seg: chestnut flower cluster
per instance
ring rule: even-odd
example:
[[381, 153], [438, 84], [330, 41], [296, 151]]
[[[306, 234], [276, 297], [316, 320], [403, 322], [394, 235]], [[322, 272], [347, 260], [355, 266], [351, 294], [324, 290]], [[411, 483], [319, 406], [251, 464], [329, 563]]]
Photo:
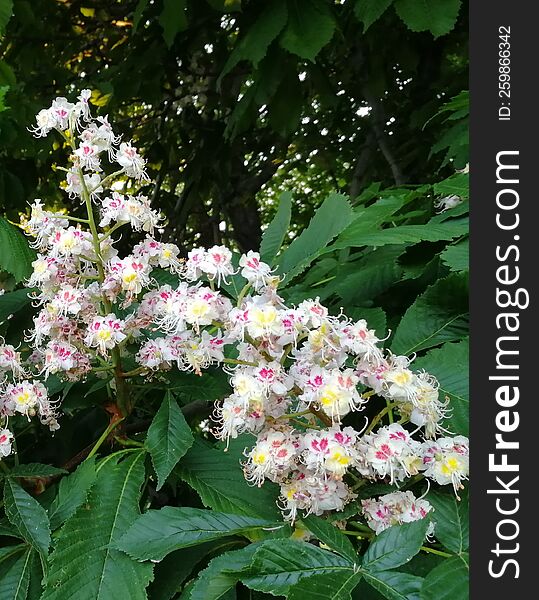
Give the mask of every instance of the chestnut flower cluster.
[[[245, 433], [254, 435], [253, 447], [245, 449], [244, 473], [248, 482], [260, 486], [267, 479], [281, 486], [280, 506], [286, 518], [293, 521], [297, 515], [341, 510], [356, 496], [353, 488], [371, 480], [397, 484], [419, 474], [442, 485], [452, 484], [456, 493], [468, 475], [468, 440], [461, 436], [449, 437], [441, 422], [448, 416], [447, 401], [440, 398], [437, 379], [423, 371], [413, 371], [411, 358], [384, 352], [375, 331], [362, 319], [354, 321], [341, 314], [334, 317], [316, 297], [291, 307], [278, 293], [280, 278], [253, 250], [235, 260], [232, 252], [224, 246], [193, 249], [182, 259], [178, 246], [158, 240], [164, 218], [142, 194], [124, 192], [147, 180], [144, 160], [131, 142], [122, 142], [105, 117], [91, 118], [86, 90], [74, 104], [61, 97], [37, 114], [36, 137], [59, 131], [71, 153], [64, 189], [68, 196], [86, 206], [86, 219], [49, 211], [36, 199], [25, 227], [38, 253], [28, 283], [37, 313], [26, 339], [32, 350], [24, 362], [16, 347], [0, 345], [0, 418], [0, 456], [9, 455], [13, 438], [7, 424], [18, 413], [38, 417], [53, 430], [58, 427], [58, 408], [49, 400], [44, 383], [51, 374], [68, 381], [83, 381], [91, 371], [109, 379], [120, 409], [128, 412], [128, 383], [131, 377], [151, 378], [172, 369], [200, 374], [211, 365], [220, 365], [229, 375], [232, 394], [216, 403], [214, 435], [226, 441]], [[376, 532], [394, 524], [422, 518], [432, 509], [426, 500], [416, 500], [411, 492], [398, 492], [362, 503], [366, 519]], [[359, 431], [342, 423], [345, 416], [362, 410], [377, 398], [386, 399], [382, 410]], [[121, 227], [128, 227], [144, 236], [127, 256], [120, 256], [116, 247]], [[238, 273], [246, 283], [233, 302], [226, 290]], [[167, 270], [175, 284], [159, 284], [157, 274]], [[123, 367], [128, 356], [138, 367], [127, 372]], [[379, 426], [387, 415], [390, 425]]]

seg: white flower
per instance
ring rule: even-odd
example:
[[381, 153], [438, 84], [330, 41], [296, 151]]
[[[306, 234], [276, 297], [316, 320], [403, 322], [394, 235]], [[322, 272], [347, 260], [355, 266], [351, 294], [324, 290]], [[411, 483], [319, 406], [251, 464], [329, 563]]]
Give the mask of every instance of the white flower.
[[239, 261], [239, 266], [242, 267], [241, 274], [249, 283], [253, 285], [254, 289], [258, 290], [267, 284], [272, 272], [269, 265], [261, 261], [259, 253], [250, 250], [247, 254], [242, 255]]
[[447, 437], [440, 438], [436, 441], [424, 442], [421, 447], [422, 464], [422, 468], [426, 477], [432, 479], [441, 485], [452, 484], [455, 492], [458, 496], [458, 490], [462, 488], [462, 480], [468, 479], [469, 471], [469, 439], [463, 436], [457, 436], [453, 438]]
[[123, 331], [125, 325], [123, 321], [119, 319], [118, 320], [114, 314], [110, 314], [104, 317], [95, 317], [88, 327], [85, 343], [91, 347], [96, 347], [101, 354], [106, 355], [108, 351], [124, 340], [126, 336]]
[[[424, 518], [432, 511], [432, 507], [428, 501], [423, 499], [417, 499], [411, 491], [404, 492], [400, 491], [378, 497], [378, 500], [373, 499], [361, 500], [363, 513], [370, 528], [374, 530], [377, 535], [389, 527], [419, 520]], [[427, 532], [427, 536], [433, 533], [434, 529], [434, 523], [430, 523]]]
[[4, 428], [0, 430], [0, 457], [6, 457], [11, 454], [12, 450], [12, 442], [14, 438], [13, 433], [8, 429]]
[[116, 154], [116, 162], [124, 169], [127, 176], [132, 177], [138, 180], [147, 180], [149, 179], [145, 171], [145, 167], [146, 161], [141, 157], [136, 148], [132, 146], [130, 142], [122, 142]]

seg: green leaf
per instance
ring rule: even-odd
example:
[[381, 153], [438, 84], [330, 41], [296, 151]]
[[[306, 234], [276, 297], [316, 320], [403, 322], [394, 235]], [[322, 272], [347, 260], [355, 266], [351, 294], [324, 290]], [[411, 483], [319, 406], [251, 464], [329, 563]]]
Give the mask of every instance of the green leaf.
[[10, 86], [0, 86], [0, 112], [3, 112], [9, 108], [6, 104], [5, 99], [6, 95], [10, 88]]
[[275, 520], [280, 520], [281, 516], [276, 504], [278, 493], [278, 488], [268, 482], [259, 488], [247, 484], [240, 466], [245, 446], [245, 438], [241, 436], [236, 444], [230, 444], [228, 452], [212, 448], [202, 441], [197, 439], [192, 448], [182, 459], [175, 472], [194, 489], [198, 492], [204, 505], [218, 511]]
[[15, 554], [5, 560], [0, 558], [0, 600], [26, 600], [33, 563], [36, 559], [37, 555], [32, 548], [28, 548], [21, 553]]
[[19, 532], [22, 538], [39, 553], [44, 562], [47, 556], [51, 540], [48, 516], [44, 508], [17, 483], [8, 477], [5, 482], [4, 495], [4, 501], [6, 516]]
[[0, 216], [0, 271], [4, 270], [12, 274], [18, 283], [30, 275], [32, 271], [32, 262], [35, 258], [35, 252], [31, 249], [23, 235], [19, 232], [17, 228]]
[[234, 49], [229, 56], [221, 73], [216, 84], [220, 86], [222, 79], [241, 61], [246, 60], [251, 62], [256, 67], [266, 54], [271, 43], [279, 35], [286, 23], [287, 17], [287, 8], [284, 0], [276, 0], [264, 8], [253, 24], [249, 28], [243, 38], [239, 41]]
[[157, 490], [161, 489], [170, 473], [179, 460], [192, 445], [194, 440], [191, 430], [184, 417], [172, 393], [167, 392], [163, 401], [148, 430], [145, 445], [151, 456], [153, 465], [157, 474], [158, 482]]
[[141, 18], [149, 3], [149, 0], [139, 0], [136, 6], [135, 10], [133, 14], [132, 27], [132, 32], [135, 33], [140, 23]]
[[158, 20], [163, 30], [163, 37], [167, 46], [171, 47], [177, 34], [186, 29], [188, 24], [186, 15], [185, 13], [187, 0], [163, 0], [163, 10]]
[[433, 187], [435, 194], [442, 196], [456, 195], [464, 199], [469, 199], [469, 173], [455, 173], [454, 175], [434, 185]]
[[387, 246], [370, 252], [362, 259], [346, 266], [350, 267], [349, 272], [338, 272], [334, 289], [335, 293], [347, 304], [355, 304], [364, 301], [371, 301], [394, 284], [398, 279], [402, 271], [397, 259], [405, 251], [401, 246]]
[[0, 564], [1, 564], [7, 561], [11, 561], [12, 559], [16, 559], [17, 555], [23, 552], [27, 549], [27, 544], [17, 544], [19, 545], [6, 546], [0, 547]]
[[195, 545], [227, 536], [244, 533], [253, 530], [265, 528], [280, 527], [278, 522], [194, 508], [166, 506], [160, 510], [151, 510], [139, 517], [120, 540], [117, 547], [138, 560], [160, 560], [175, 550]]
[[40, 600], [42, 593], [43, 572], [41, 563], [38, 559], [38, 555], [34, 550], [33, 555], [30, 565], [30, 580], [26, 600]]
[[77, 509], [86, 501], [89, 491], [95, 480], [96, 475], [95, 466], [95, 460], [93, 457], [86, 460], [79, 465], [75, 472], [68, 476], [61, 479], [59, 484], [57, 493], [48, 511], [50, 520], [51, 530], [55, 530], [70, 517], [74, 514]]
[[283, 192], [280, 197], [278, 209], [276, 215], [263, 233], [261, 242], [260, 251], [261, 260], [271, 265], [274, 264], [275, 259], [282, 245], [290, 225], [292, 204], [292, 194], [289, 192]]
[[395, 571], [378, 571], [374, 573], [368, 572], [364, 573], [364, 577], [367, 582], [389, 600], [420, 600], [420, 593], [424, 580], [420, 577], [406, 573]]
[[382, 16], [394, 0], [356, 0], [354, 8], [354, 12], [359, 21], [361, 21], [364, 25], [364, 33], [368, 30], [370, 26]]
[[460, 340], [468, 334], [468, 282], [467, 275], [463, 273], [454, 273], [430, 286], [408, 309], [402, 318], [397, 329], [391, 346], [394, 353], [406, 355], [436, 346], [448, 341]]
[[134, 561], [114, 547], [119, 539], [139, 515], [139, 505], [140, 491], [144, 481], [144, 453], [136, 450], [119, 462], [119, 455], [109, 455], [97, 465], [97, 477], [88, 499], [63, 526], [57, 538], [55, 548], [50, 557], [50, 569], [44, 594], [41, 600], [64, 600], [69, 597], [83, 600], [146, 600], [145, 589], [152, 577], [152, 566]]
[[461, 4], [461, 0], [395, 0], [395, 9], [398, 15], [404, 22], [409, 29], [415, 32], [430, 31], [435, 38], [449, 33], [455, 26], [458, 16]]
[[253, 543], [241, 549], [227, 552], [211, 560], [207, 568], [200, 572], [192, 587], [186, 595], [186, 600], [217, 600], [233, 588], [239, 580], [243, 572], [249, 569], [253, 556], [260, 543]]
[[308, 543], [295, 541], [287, 539], [271, 540], [262, 543], [255, 553], [249, 574], [242, 577], [241, 581], [250, 588], [275, 595], [286, 595], [290, 587], [305, 578], [317, 574], [342, 574], [349, 576], [354, 573], [353, 564], [348, 560], [332, 552], [327, 551]]
[[336, 24], [334, 17], [330, 7], [324, 0], [289, 0], [289, 14], [287, 26], [282, 35], [280, 41], [281, 46], [293, 54], [313, 62], [320, 51], [332, 39]]
[[[21, 464], [13, 467], [8, 475], [11, 477], [20, 478], [30, 478], [51, 477], [68, 473], [65, 469], [58, 468], [53, 466], [36, 463], [28, 463], [26, 464]], [[4, 474], [0, 474], [1, 477]]]
[[448, 266], [450, 270], [456, 272], [469, 270], [469, 239], [465, 239], [454, 245], [448, 246], [440, 255], [442, 262]]
[[421, 600], [467, 600], [469, 596], [469, 568], [468, 555], [464, 554], [462, 555], [453, 557], [444, 561], [430, 572], [425, 579], [421, 591]]
[[165, 374], [168, 381], [164, 387], [169, 391], [173, 391], [180, 396], [186, 397], [195, 400], [202, 400], [213, 401], [225, 397], [231, 393], [231, 388], [226, 375], [223, 371], [209, 372], [204, 372], [202, 377], [192, 373], [175, 370]]
[[441, 348], [432, 350], [422, 357], [413, 362], [415, 369], [423, 369], [432, 374], [438, 379], [440, 385], [439, 390], [441, 395], [450, 398], [449, 406], [452, 415], [441, 424], [455, 434], [469, 436], [469, 344], [467, 339], [457, 343], [446, 343]]
[[279, 259], [279, 272], [285, 276], [285, 282], [289, 282], [311, 264], [318, 254], [329, 242], [349, 225], [353, 217], [353, 213], [346, 196], [334, 193], [328, 196], [312, 218], [308, 226], [291, 244], [281, 255]]
[[384, 229], [380, 231], [362, 231], [356, 236], [348, 234], [339, 237], [335, 243], [327, 248], [327, 252], [349, 247], [368, 246], [378, 247], [390, 244], [398, 244], [417, 243], [423, 241], [428, 241], [432, 242], [444, 240], [450, 240], [468, 233], [469, 229], [469, 223], [467, 218], [452, 219], [442, 223], [431, 222], [421, 225], [403, 225]]
[[13, 0], [0, 0], [0, 36], [4, 35], [7, 25], [11, 18], [13, 11]]
[[[231, 541], [223, 538], [218, 540], [204, 543], [197, 546], [175, 551], [166, 556], [163, 560], [156, 564], [154, 571], [154, 580], [150, 585], [148, 589], [148, 595], [151, 600], [171, 600], [177, 593], [196, 567], [202, 560], [206, 556], [230, 547]], [[208, 588], [213, 578], [213, 576], [208, 583]]]
[[20, 534], [16, 528], [6, 519], [8, 518], [0, 519], [0, 536], [4, 536], [16, 538], [20, 538]]
[[426, 497], [435, 509], [432, 514], [432, 519], [436, 522], [435, 533], [436, 538], [449, 550], [458, 554], [462, 553], [468, 549], [469, 543], [469, 514], [468, 495], [467, 490], [460, 492], [460, 502], [453, 493], [449, 494], [445, 494], [440, 492], [432, 492]]
[[346, 536], [334, 525], [330, 521], [311, 515], [302, 519], [303, 524], [323, 543], [344, 557], [353, 562], [357, 560], [357, 552]]
[[301, 580], [296, 584], [291, 587], [287, 595], [287, 600], [351, 600], [351, 592], [358, 584], [362, 576], [360, 572], [355, 572], [352, 570], [341, 573], [337, 573], [314, 575]]
[[398, 526], [392, 526], [378, 534], [374, 539], [369, 546], [363, 558], [363, 568], [372, 573], [376, 571], [382, 571], [399, 567], [407, 562], [418, 553], [420, 548], [423, 544], [430, 521], [427, 517], [420, 520]]
[[338, 239], [343, 241], [350, 240], [350, 245], [354, 245], [353, 241], [363, 235], [371, 233], [383, 224], [391, 221], [391, 217], [406, 203], [406, 194], [394, 195], [396, 196], [383, 197], [367, 207], [363, 206], [354, 210], [353, 214], [354, 218], [350, 225], [341, 233]]

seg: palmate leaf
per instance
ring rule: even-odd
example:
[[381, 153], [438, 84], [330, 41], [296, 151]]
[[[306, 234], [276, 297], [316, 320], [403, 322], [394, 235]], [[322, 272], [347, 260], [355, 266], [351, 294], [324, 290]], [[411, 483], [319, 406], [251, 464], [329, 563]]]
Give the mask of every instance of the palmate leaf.
[[250, 588], [259, 591], [266, 592], [276, 595], [286, 595], [291, 586], [296, 584], [300, 581], [313, 575], [331, 574], [337, 576], [341, 575], [348, 576], [354, 573], [354, 564], [341, 556], [308, 543], [295, 541], [288, 539], [263, 541], [254, 555], [248, 574], [241, 577], [241, 581]]
[[397, 260], [404, 250], [403, 246], [388, 246], [371, 251], [362, 259], [351, 264], [352, 270], [344, 276], [337, 275], [333, 291], [347, 304], [351, 303], [358, 304], [364, 301], [370, 301], [389, 288], [398, 280], [402, 270]]
[[430, 286], [407, 310], [397, 328], [391, 346], [393, 353], [406, 355], [436, 346], [448, 341], [460, 340], [468, 334], [468, 279], [466, 273], [454, 273]]
[[448, 266], [451, 270], [456, 272], [469, 270], [469, 240], [465, 239], [457, 243], [458, 244], [448, 246], [440, 255], [442, 262]]
[[337, 239], [336, 244], [349, 242], [349, 245], [363, 245], [360, 240], [362, 236], [372, 233], [378, 229], [385, 223], [391, 220], [392, 215], [402, 208], [406, 201], [406, 194], [401, 194], [387, 197], [383, 197], [367, 207], [362, 206], [353, 210], [353, 219], [350, 224], [342, 232]]
[[[225, 538], [172, 552], [156, 565], [154, 569], [154, 580], [148, 588], [148, 595], [151, 600], [171, 600], [196, 568], [198, 564], [209, 554], [213, 554], [230, 549], [231, 545], [238, 543]], [[207, 589], [216, 576], [215, 573], [203, 587]], [[203, 572], [198, 575], [197, 582]], [[210, 600], [207, 598], [203, 596], [203, 600]]]
[[293, 54], [313, 62], [320, 51], [332, 38], [336, 25], [335, 19], [328, 3], [323, 0], [290, 0], [288, 4], [288, 22], [280, 40], [281, 46]]
[[290, 588], [287, 595], [287, 600], [350, 600], [352, 591], [358, 584], [362, 576], [361, 572], [354, 572], [354, 570], [350, 570], [342, 573], [316, 574], [301, 580]]
[[351, 222], [354, 217], [350, 204], [344, 195], [333, 193], [328, 196], [312, 218], [308, 226], [291, 244], [281, 255], [278, 262], [278, 273], [285, 275], [284, 282], [287, 283], [309, 266], [319, 253], [329, 242], [343, 231]]
[[434, 184], [433, 188], [435, 193], [441, 196], [456, 195], [464, 199], [469, 199], [469, 173], [455, 173], [454, 175], [438, 183]]
[[434, 508], [432, 519], [436, 522], [435, 533], [436, 538], [449, 550], [458, 554], [462, 553], [468, 549], [469, 543], [469, 517], [468, 490], [459, 492], [460, 502], [453, 493], [431, 492], [427, 498]]
[[285, 192], [280, 196], [278, 209], [275, 216], [262, 235], [260, 250], [261, 260], [272, 265], [281, 247], [287, 232], [290, 225], [292, 205], [292, 194], [289, 192]]
[[22, 290], [17, 290], [0, 295], [0, 324], [4, 321], [11, 315], [17, 312], [29, 304], [30, 304], [31, 300], [28, 296], [28, 289], [20, 289]]
[[61, 479], [59, 484], [57, 493], [48, 510], [51, 528], [54, 532], [63, 522], [73, 515], [76, 510], [86, 499], [96, 477], [95, 466], [95, 460], [93, 457], [86, 460], [79, 465], [75, 472], [68, 476]]
[[469, 596], [469, 564], [467, 553], [447, 559], [430, 572], [425, 579], [421, 591], [421, 600], [467, 600]]
[[226, 374], [222, 371], [215, 370], [213, 371], [205, 371], [202, 378], [194, 373], [179, 371], [172, 371], [165, 374], [167, 381], [164, 385], [160, 383], [160, 386], [169, 391], [174, 391], [180, 399], [184, 397], [195, 400], [200, 400], [213, 401], [231, 394], [231, 389]]
[[438, 379], [440, 386], [439, 390], [441, 398], [448, 397], [450, 401], [448, 406], [451, 410], [450, 417], [441, 424], [453, 433], [467, 436], [469, 432], [469, 344], [467, 339], [457, 343], [446, 343], [440, 348], [432, 350], [422, 357], [413, 362], [415, 369], [423, 369], [432, 374]]
[[228, 452], [213, 448], [200, 439], [195, 440], [194, 445], [183, 458], [175, 471], [181, 478], [197, 491], [204, 505], [218, 511], [275, 520], [280, 520], [281, 515], [276, 505], [278, 494], [278, 487], [268, 481], [261, 487], [250, 486], [246, 481], [239, 462], [244, 458], [242, 453], [247, 444], [244, 437], [241, 437], [230, 445]]
[[420, 600], [420, 593], [424, 582], [423, 578], [411, 574], [395, 571], [379, 571], [375, 572], [365, 572], [364, 577], [366, 582], [381, 593], [387, 600]]
[[0, 0], [0, 36], [3, 36], [8, 23], [12, 15], [13, 9], [13, 0]]
[[354, 7], [354, 12], [356, 16], [364, 25], [364, 32], [366, 32], [373, 23], [379, 19], [393, 2], [395, 0], [356, 0]]
[[0, 555], [0, 600], [26, 600], [34, 563], [34, 561], [38, 561], [38, 556], [34, 549], [27, 546], [17, 546], [15, 547], [2, 549], [4, 553]]
[[248, 571], [254, 554], [260, 544], [258, 543], [252, 543], [244, 548], [227, 552], [211, 560], [207, 568], [200, 572], [192, 587], [182, 597], [183, 600], [217, 600], [232, 589], [240, 579], [243, 572]]
[[[12, 468], [9, 474], [10, 477], [19, 478], [28, 478], [49, 477], [66, 474], [66, 470], [49, 465], [35, 463], [19, 464]], [[0, 474], [1, 477], [4, 474]]]
[[228, 536], [243, 533], [251, 530], [280, 527], [282, 523], [249, 517], [228, 514], [196, 508], [167, 506], [160, 510], [151, 510], [139, 517], [118, 542], [117, 546], [132, 557], [138, 560], [160, 560], [173, 551]]
[[390, 244], [399, 244], [418, 243], [424, 241], [434, 242], [444, 240], [451, 240], [468, 233], [469, 227], [469, 222], [467, 218], [458, 218], [439, 223], [433, 221], [422, 225], [403, 225], [370, 232], [361, 230], [355, 234], [351, 232], [346, 232], [336, 240], [336, 242], [327, 248], [327, 252], [349, 247], [370, 246], [378, 247]]
[[163, 0], [163, 10], [159, 18], [159, 22], [163, 30], [163, 37], [167, 46], [171, 47], [177, 34], [186, 29], [188, 24], [185, 12], [187, 0]]
[[194, 440], [191, 430], [184, 417], [172, 393], [168, 391], [148, 430], [145, 445], [151, 456], [153, 465], [157, 474], [158, 482], [157, 491], [161, 488], [172, 470], [179, 460], [192, 445]]
[[425, 518], [417, 521], [390, 527], [376, 536], [369, 546], [363, 558], [362, 567], [370, 573], [396, 568], [404, 564], [417, 554], [425, 539], [430, 520]]
[[433, 34], [435, 38], [448, 33], [454, 28], [457, 20], [461, 4], [461, 0], [395, 0], [395, 9], [397, 13], [409, 29], [415, 32], [425, 31], [429, 31]]
[[217, 84], [220, 85], [223, 78], [240, 62], [244, 60], [248, 60], [256, 67], [260, 61], [264, 58], [271, 43], [279, 35], [286, 23], [287, 17], [287, 8], [285, 0], [276, 0], [270, 5], [266, 6], [238, 43], [230, 55], [218, 79]]
[[344, 557], [353, 562], [357, 559], [358, 555], [350, 540], [334, 525], [330, 521], [311, 515], [301, 520], [303, 524], [322, 542]]
[[144, 480], [144, 452], [127, 452], [127, 457], [122, 460], [119, 454], [108, 456], [97, 465], [97, 477], [88, 499], [65, 524], [61, 530], [50, 558], [50, 568], [42, 600], [64, 600], [69, 597], [83, 600], [146, 600], [145, 589], [152, 577], [152, 566], [134, 561], [114, 547], [116, 543], [138, 516], [140, 491]]
[[23, 235], [17, 230], [18, 229], [0, 216], [0, 271], [4, 270], [13, 275], [16, 281], [19, 282], [30, 275], [32, 270], [31, 264], [35, 257], [35, 253], [30, 247]]
[[46, 561], [51, 539], [49, 522], [47, 514], [44, 508], [31, 496], [13, 479], [7, 478], [5, 482], [4, 493], [4, 503], [6, 515], [25, 541], [40, 554], [43, 561]]

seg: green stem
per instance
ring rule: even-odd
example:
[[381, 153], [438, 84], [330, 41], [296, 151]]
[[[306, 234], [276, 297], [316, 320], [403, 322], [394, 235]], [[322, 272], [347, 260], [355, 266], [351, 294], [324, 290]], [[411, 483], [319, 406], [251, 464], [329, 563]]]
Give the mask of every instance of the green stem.
[[[92, 236], [92, 240], [94, 251], [96, 258], [95, 262], [98, 270], [99, 281], [102, 283], [105, 279], [105, 275], [102, 257], [101, 255], [100, 238], [95, 219], [91, 200], [91, 196], [85, 181], [82, 168], [78, 168], [78, 173], [81, 184], [81, 195], [86, 207], [88, 219], [88, 223]], [[120, 350], [114, 347], [111, 351], [115, 375], [117, 404], [122, 414], [126, 416], [130, 411], [128, 396], [128, 391], [124, 380], [121, 376], [122, 372]], [[102, 302], [107, 315], [112, 312], [112, 307], [104, 293], [102, 296]], [[75, 152], [76, 149], [73, 132], [69, 132], [71, 133], [69, 142]]]
[[240, 306], [243, 299], [251, 287], [251, 283], [247, 283], [242, 289], [239, 294], [237, 300], [237, 307], [239, 307]]
[[430, 553], [448, 558], [452, 557], [453, 555], [436, 549], [424, 546], [421, 546], [420, 550], [425, 552]]
[[374, 533], [372, 529], [367, 526], [362, 524], [355, 521], [349, 521], [348, 524], [351, 525], [356, 529], [368, 535], [372, 536]]
[[311, 414], [311, 411], [308, 409], [303, 411], [294, 413], [289, 413], [281, 415], [277, 420], [286, 419], [290, 419], [307, 415], [307, 414]]
[[392, 408], [397, 404], [395, 403], [391, 403], [387, 398], [386, 401], [386, 406], [388, 410], [388, 413], [389, 423], [392, 424], [394, 423], [394, 418]]
[[[396, 407], [396, 403], [388, 403], [385, 408], [380, 411], [373, 419], [370, 424], [365, 433], [370, 433], [374, 428], [386, 414], [390, 413], [390, 412], [395, 405]], [[394, 422], [391, 419], [390, 422]], [[391, 416], [392, 418], [392, 413]]]
[[344, 534], [350, 536], [356, 537], [362, 539], [370, 539], [371, 536], [368, 536], [363, 533], [353, 531], [345, 530], [339, 530]]
[[230, 364], [242, 365], [255, 367], [258, 366], [257, 363], [250, 362], [237, 359], [228, 358], [224, 358], [222, 362]]
[[104, 442], [112, 431], [123, 421], [125, 417], [119, 419], [110, 423], [103, 433], [97, 441], [85, 460], [87, 460], [92, 457], [96, 454], [100, 447]]
[[118, 436], [114, 436], [114, 440], [119, 444], [123, 446], [130, 447], [144, 447], [144, 443], [133, 440], [129, 438], [123, 438]]
[[139, 367], [137, 368], [127, 372], [123, 372], [121, 375], [122, 378], [126, 378], [131, 377], [138, 375], [147, 371], [147, 367]]
[[322, 428], [316, 425], [310, 423], [299, 421], [301, 420], [293, 418], [289, 420], [291, 421], [291, 422], [301, 426], [309, 429], [322, 430]]
[[89, 224], [89, 220], [80, 218], [73, 217], [69, 215], [54, 215], [54, 219], [63, 219], [70, 220], [76, 222], [85, 224]]
[[121, 222], [123, 223], [117, 223], [107, 231], [104, 235], [99, 238], [99, 242], [101, 243], [110, 237], [110, 235], [120, 228], [121, 227], [127, 223]]
[[122, 173], [124, 172], [123, 168], [111, 174], [110, 174], [101, 180], [97, 187], [92, 190], [92, 193], [97, 189], [100, 187], [104, 189], [106, 185], [116, 177]]

